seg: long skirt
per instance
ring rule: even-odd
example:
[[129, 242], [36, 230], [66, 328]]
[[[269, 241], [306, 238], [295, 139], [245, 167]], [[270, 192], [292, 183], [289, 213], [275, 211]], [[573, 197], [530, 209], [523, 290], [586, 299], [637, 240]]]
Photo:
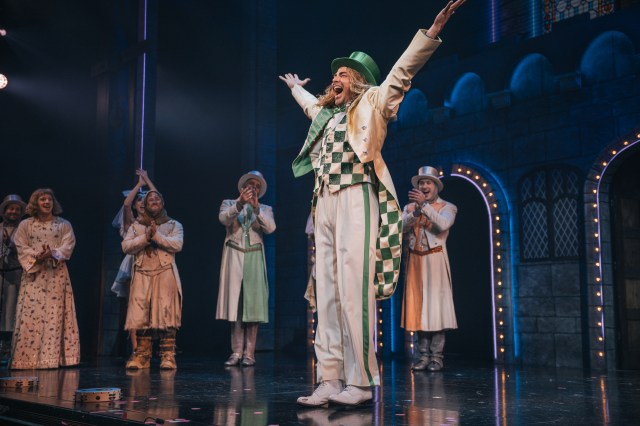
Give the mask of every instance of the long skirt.
[[12, 358], [10, 368], [15, 369], [40, 369], [74, 365], [80, 363], [80, 348], [79, 335], [73, 293], [66, 265], [63, 263], [54, 268], [44, 268], [34, 274], [23, 274], [20, 288], [16, 313], [16, 323], [13, 337]]
[[[261, 242], [250, 247], [249, 237], [247, 236], [243, 247], [239, 249], [229, 242], [225, 245], [222, 258], [222, 265], [220, 275], [220, 284], [216, 312], [216, 319], [233, 321], [268, 323], [269, 319], [268, 300], [269, 290], [263, 251]], [[239, 305], [242, 305], [242, 316], [238, 319]]]
[[420, 256], [412, 253], [408, 256], [406, 274], [405, 291], [403, 301], [402, 317], [401, 326], [408, 331], [439, 331], [453, 329], [457, 329], [457, 324], [453, 300], [450, 274], [443, 251], [431, 254]]

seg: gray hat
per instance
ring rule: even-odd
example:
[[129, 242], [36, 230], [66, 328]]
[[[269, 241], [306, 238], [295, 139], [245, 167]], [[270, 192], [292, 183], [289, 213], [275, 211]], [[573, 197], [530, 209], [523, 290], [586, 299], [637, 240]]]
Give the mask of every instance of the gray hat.
[[15, 203], [16, 204], [20, 205], [21, 209], [24, 211], [26, 204], [19, 195], [13, 194], [8, 194], [0, 204], [0, 213], [4, 213], [9, 204]]
[[259, 195], [258, 193], [258, 198], [260, 198], [266, 193], [267, 189], [267, 185], [266, 181], [263, 176], [259, 171], [251, 171], [241, 176], [238, 182], [238, 190], [241, 191], [247, 181], [251, 179], [255, 179], [261, 182], [261, 189]]
[[412, 177], [411, 182], [414, 188], [417, 188], [420, 180], [425, 179], [429, 179], [433, 181], [438, 188], [439, 192], [443, 190], [443, 184], [439, 177], [439, 174], [437, 169], [433, 167], [429, 166], [424, 166], [418, 169], [418, 175]]

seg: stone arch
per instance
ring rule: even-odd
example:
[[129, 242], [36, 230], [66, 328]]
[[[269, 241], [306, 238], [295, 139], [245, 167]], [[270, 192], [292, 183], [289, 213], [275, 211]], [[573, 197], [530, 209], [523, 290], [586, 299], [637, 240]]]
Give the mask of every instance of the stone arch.
[[624, 34], [618, 31], [607, 31], [592, 41], [583, 54], [580, 65], [580, 73], [585, 76], [585, 81], [589, 83], [595, 83], [610, 80], [634, 73], [634, 59], [635, 49], [631, 40]]
[[535, 53], [526, 56], [522, 59], [513, 71], [510, 82], [510, 90], [513, 94], [514, 98], [521, 100], [537, 97], [551, 93], [554, 87], [554, 79], [552, 66], [549, 60], [545, 56]]
[[485, 108], [486, 104], [485, 85], [481, 77], [474, 73], [469, 72], [460, 77], [456, 83], [452, 91], [449, 99], [444, 105], [455, 110], [456, 114], [461, 115], [480, 111]]

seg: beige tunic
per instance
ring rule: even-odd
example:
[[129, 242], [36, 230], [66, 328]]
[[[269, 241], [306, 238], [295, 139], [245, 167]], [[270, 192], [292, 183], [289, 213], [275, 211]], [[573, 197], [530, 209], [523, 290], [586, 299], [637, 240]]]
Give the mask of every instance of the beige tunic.
[[[71, 224], [59, 216], [45, 223], [31, 217], [21, 222], [14, 237], [20, 262], [24, 270], [19, 292], [12, 352], [11, 369], [53, 368], [78, 364], [80, 360], [80, 344], [73, 293], [66, 263], [73, 251], [75, 244], [75, 238]], [[42, 250], [43, 245], [49, 245], [53, 252], [53, 257], [42, 263], [36, 263], [36, 257]]]
[[[403, 215], [403, 228], [405, 235], [405, 241], [409, 242], [409, 254], [406, 265], [406, 277], [403, 304], [401, 326], [408, 331], [439, 331], [458, 328], [453, 301], [451, 275], [446, 245], [449, 229], [454, 223], [457, 210], [455, 205], [438, 198], [434, 204], [426, 204], [422, 206], [421, 215], [417, 217], [413, 215], [415, 204], [411, 203], [404, 208]], [[411, 249], [423, 252], [431, 250], [431, 254], [420, 255], [411, 253]]]
[[146, 226], [136, 221], [130, 227], [122, 243], [123, 251], [127, 254], [135, 255], [135, 259], [131, 284], [125, 329], [130, 330], [179, 328], [181, 324], [182, 300], [181, 284], [175, 260], [175, 254], [183, 249], [183, 229], [181, 224], [173, 219], [157, 226], [155, 234], [150, 243], [146, 236]]

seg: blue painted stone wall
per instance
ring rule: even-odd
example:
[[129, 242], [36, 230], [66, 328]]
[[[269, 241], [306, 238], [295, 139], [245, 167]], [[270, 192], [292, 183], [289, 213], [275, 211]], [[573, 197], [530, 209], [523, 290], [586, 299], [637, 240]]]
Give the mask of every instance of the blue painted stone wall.
[[[640, 18], [638, 9], [589, 21], [582, 18], [556, 25], [552, 34], [532, 39], [508, 38], [464, 57], [436, 55], [414, 80], [414, 84], [399, 112], [399, 120], [391, 125], [383, 154], [402, 200], [411, 177], [420, 166], [427, 164], [448, 168], [455, 162], [470, 162], [490, 172], [502, 185], [511, 203], [516, 245], [513, 249], [516, 310], [513, 314], [518, 324], [520, 347], [519, 361], [525, 364], [567, 367], [585, 366], [584, 339], [589, 337], [582, 326], [584, 315], [582, 289], [586, 285], [581, 272], [586, 265], [580, 261], [566, 261], [521, 263], [519, 259], [518, 182], [527, 172], [549, 165], [571, 166], [584, 178], [600, 150], [640, 126], [640, 29], [636, 24]], [[305, 245], [304, 226], [312, 182], [306, 177], [294, 182], [288, 166], [301, 145], [309, 123], [283, 89], [278, 126], [279, 139], [278, 160], [283, 163], [278, 172], [279, 186], [287, 189], [287, 195], [279, 194], [277, 206], [295, 213], [280, 230], [279, 237], [287, 242], [278, 246], [278, 255], [289, 260], [278, 264], [279, 281], [288, 283], [291, 289], [277, 300], [287, 306], [287, 338], [296, 339], [295, 329], [305, 325], [301, 298], [307, 280], [303, 255]], [[577, 226], [582, 234], [584, 226], [582, 222]]]

